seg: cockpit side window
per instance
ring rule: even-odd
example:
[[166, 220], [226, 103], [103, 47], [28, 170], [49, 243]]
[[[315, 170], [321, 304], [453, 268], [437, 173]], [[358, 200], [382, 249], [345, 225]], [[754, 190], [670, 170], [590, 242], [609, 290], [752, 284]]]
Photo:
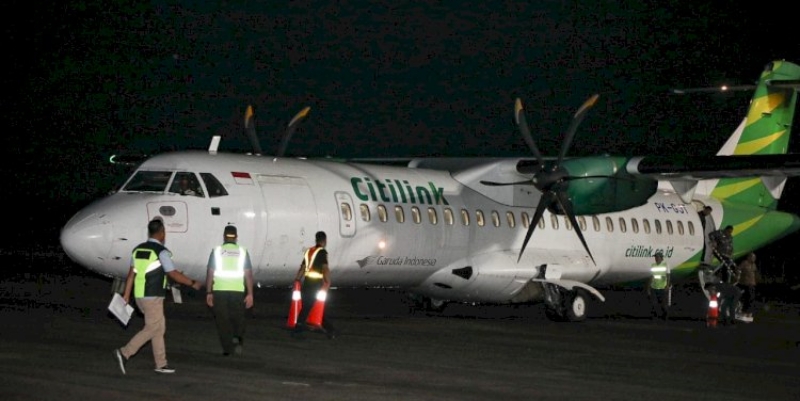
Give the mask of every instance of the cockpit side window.
[[163, 192], [165, 191], [170, 178], [172, 175], [172, 171], [137, 171], [121, 191], [136, 192]]
[[223, 185], [210, 173], [199, 173], [208, 191], [209, 197], [214, 197], [227, 196], [228, 194]]
[[203, 190], [195, 174], [188, 172], [177, 172], [172, 182], [169, 192], [179, 194], [183, 196], [189, 196], [204, 197]]

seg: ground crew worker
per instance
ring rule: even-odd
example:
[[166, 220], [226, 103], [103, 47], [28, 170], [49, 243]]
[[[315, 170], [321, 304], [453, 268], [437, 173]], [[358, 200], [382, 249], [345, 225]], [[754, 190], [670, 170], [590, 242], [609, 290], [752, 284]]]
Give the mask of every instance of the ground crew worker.
[[127, 373], [125, 367], [129, 358], [136, 354], [143, 345], [150, 340], [155, 363], [155, 373], [174, 373], [175, 369], [167, 365], [165, 342], [164, 338], [166, 327], [163, 305], [166, 293], [167, 276], [177, 282], [191, 287], [199, 291], [203, 283], [190, 279], [175, 269], [171, 256], [171, 252], [164, 246], [165, 240], [165, 230], [163, 222], [159, 219], [154, 219], [148, 223], [148, 240], [140, 244], [133, 250], [128, 274], [123, 295], [125, 302], [129, 303], [131, 293], [133, 289], [136, 304], [144, 316], [144, 326], [125, 346], [114, 351], [114, 355], [123, 374]]
[[207, 305], [213, 309], [216, 324], [224, 356], [228, 356], [232, 353], [241, 354], [243, 345], [243, 336], [245, 328], [245, 310], [253, 307], [253, 276], [251, 262], [248, 251], [242, 246], [237, 244], [237, 231], [236, 227], [229, 225], [224, 228], [223, 244], [214, 248], [209, 258], [207, 268], [206, 287], [208, 291], [206, 299]]
[[729, 283], [732, 281], [733, 275], [733, 270], [735, 266], [733, 259], [733, 226], [729, 225], [724, 228], [725, 229], [714, 231], [709, 235], [712, 245], [714, 254], [721, 262], [718, 273], [722, 280]]
[[653, 318], [659, 317], [664, 320], [668, 320], [669, 302], [669, 293], [671, 284], [670, 279], [670, 268], [664, 259], [662, 251], [657, 251], [654, 256], [655, 260], [650, 269], [651, 275], [648, 285], [648, 295], [651, 301]]
[[719, 296], [719, 319], [721, 324], [726, 325], [735, 325], [735, 311], [741, 296], [741, 290], [733, 284], [728, 282], [723, 281], [715, 285]]
[[[330, 276], [330, 272], [328, 264], [328, 253], [325, 248], [327, 241], [325, 232], [320, 231], [315, 234], [315, 245], [304, 252], [304, 257], [295, 277], [295, 281], [301, 283], [301, 297], [302, 307], [295, 327], [291, 335], [296, 338], [302, 338], [302, 332], [306, 330], [306, 321], [311, 310], [319, 295], [321, 295], [324, 300], [331, 285]], [[336, 333], [328, 318], [323, 318], [322, 324], [322, 328], [329, 338], [334, 338]]]

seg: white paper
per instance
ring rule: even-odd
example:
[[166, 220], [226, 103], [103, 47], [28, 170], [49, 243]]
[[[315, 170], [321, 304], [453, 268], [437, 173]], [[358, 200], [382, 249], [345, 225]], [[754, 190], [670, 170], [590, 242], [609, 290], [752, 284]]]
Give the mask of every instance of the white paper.
[[124, 298], [119, 294], [115, 292], [109, 305], [108, 309], [123, 325], [127, 326], [128, 323], [134, 311], [134, 308], [125, 302]]
[[180, 289], [175, 286], [172, 286], [171, 289], [172, 294], [174, 303], [179, 304], [183, 303], [182, 302], [182, 298], [181, 294]]

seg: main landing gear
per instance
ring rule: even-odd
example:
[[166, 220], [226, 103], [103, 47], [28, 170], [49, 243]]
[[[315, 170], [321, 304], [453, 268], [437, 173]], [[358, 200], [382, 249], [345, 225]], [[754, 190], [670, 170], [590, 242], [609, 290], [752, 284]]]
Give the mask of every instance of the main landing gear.
[[570, 290], [555, 284], [545, 282], [543, 284], [545, 291], [546, 316], [551, 320], [558, 321], [579, 322], [585, 320], [587, 316], [588, 308], [589, 294], [584, 290], [579, 288]]

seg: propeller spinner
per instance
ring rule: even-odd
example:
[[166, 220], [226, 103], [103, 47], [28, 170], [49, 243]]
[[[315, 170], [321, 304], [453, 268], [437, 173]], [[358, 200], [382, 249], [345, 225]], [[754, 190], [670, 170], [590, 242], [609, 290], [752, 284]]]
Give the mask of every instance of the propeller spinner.
[[542, 217], [545, 210], [556, 205], [567, 217], [592, 261], [596, 264], [592, 254], [584, 238], [574, 213], [572, 204], [567, 192], [570, 181], [578, 179], [598, 178], [594, 176], [571, 176], [562, 163], [572, 143], [576, 130], [585, 117], [588, 111], [596, 102], [600, 95], [596, 94], [585, 101], [575, 114], [567, 131], [556, 163], [548, 166], [531, 136], [520, 98], [515, 101], [515, 120], [524, 139], [534, 155], [538, 165], [538, 169], [530, 181], [506, 183], [500, 183], [481, 181], [484, 185], [500, 186], [505, 185], [534, 185], [542, 194], [527, 232], [518, 257], [519, 261], [535, 229]]

